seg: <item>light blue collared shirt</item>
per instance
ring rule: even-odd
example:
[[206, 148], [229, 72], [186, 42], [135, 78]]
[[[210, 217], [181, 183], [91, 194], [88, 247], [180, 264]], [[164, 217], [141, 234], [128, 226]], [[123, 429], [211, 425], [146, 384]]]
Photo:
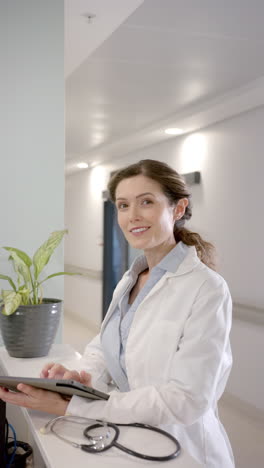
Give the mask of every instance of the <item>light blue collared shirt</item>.
[[120, 299], [118, 304], [103, 332], [101, 338], [101, 343], [106, 363], [113, 380], [121, 391], [126, 391], [130, 390], [126, 371], [125, 354], [127, 340], [135, 312], [140, 304], [150, 291], [167, 271], [175, 272], [187, 254], [188, 248], [183, 242], [179, 242], [151, 271], [148, 279], [145, 284], [139, 292], [131, 306], [128, 302], [130, 293], [137, 281], [139, 274], [148, 268], [146, 257], [142, 255], [136, 258], [132, 264], [128, 272], [129, 278], [129, 285], [125, 292]]

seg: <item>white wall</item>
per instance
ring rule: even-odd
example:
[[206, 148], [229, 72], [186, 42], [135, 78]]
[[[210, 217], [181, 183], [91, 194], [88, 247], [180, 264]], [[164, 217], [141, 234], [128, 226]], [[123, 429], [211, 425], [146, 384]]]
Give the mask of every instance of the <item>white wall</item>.
[[[104, 167], [98, 166], [91, 170], [82, 172], [75, 176], [66, 178], [65, 221], [69, 233], [65, 242], [65, 264], [74, 265], [78, 267], [101, 271], [102, 267], [103, 249], [102, 245], [103, 235], [103, 208], [102, 191], [106, 188], [108, 177], [108, 172]], [[102, 284], [100, 280], [92, 279], [88, 279], [84, 277], [65, 277], [65, 310], [77, 316], [84, 321], [89, 322], [89, 326], [99, 327], [101, 320], [102, 298]]]
[[[64, 0], [47, 0], [43, 2], [34, 0], [1, 1], [0, 12], [1, 50], [1, 90], [2, 102], [0, 108], [1, 135], [0, 142], [1, 147], [0, 186], [1, 219], [0, 238], [0, 246], [9, 245], [25, 250], [31, 256], [52, 231], [64, 228], [64, 68], [63, 64], [64, 50]], [[63, 298], [63, 278], [51, 280], [45, 289], [45, 296]], [[61, 247], [56, 253], [50, 266], [46, 268], [46, 274], [63, 270], [63, 248]], [[6, 254], [2, 250], [0, 260], [0, 273], [7, 274]], [[0, 287], [8, 289], [9, 284], [1, 280]]]
[[[126, 165], [143, 158], [159, 159], [167, 162], [182, 174], [194, 170], [201, 170], [202, 184], [192, 187], [193, 197], [193, 217], [189, 226], [217, 245], [219, 253], [219, 270], [228, 282], [234, 301], [251, 306], [264, 307], [263, 269], [264, 251], [262, 244], [262, 234], [264, 230], [263, 203], [263, 176], [264, 172], [263, 137], [264, 108], [261, 107], [210, 127], [194, 135], [179, 137], [132, 154], [96, 169], [101, 172], [100, 185], [94, 182], [95, 168], [68, 177], [66, 184], [66, 223], [71, 232], [66, 247], [66, 262], [89, 268], [102, 269], [102, 248], [97, 245], [103, 231], [102, 222], [103, 221], [101, 192], [106, 186], [107, 178], [112, 170]], [[259, 358], [264, 337], [264, 329], [250, 324], [245, 325], [238, 321], [234, 320], [232, 339], [234, 358], [234, 368], [229, 383], [228, 390], [242, 399], [264, 410], [263, 398], [264, 388], [263, 366]], [[101, 297], [95, 296], [100, 288], [95, 289], [93, 283], [88, 280], [79, 280], [79, 293], [82, 288], [84, 301], [77, 306], [77, 295], [75, 297], [79, 316], [99, 324], [101, 314]], [[75, 295], [73, 281], [70, 277], [67, 281], [67, 292], [65, 296], [65, 308], [74, 313], [74, 308], [68, 306], [71, 296]], [[93, 208], [94, 217], [91, 211], [91, 204]], [[94, 190], [90, 189], [93, 182]]]

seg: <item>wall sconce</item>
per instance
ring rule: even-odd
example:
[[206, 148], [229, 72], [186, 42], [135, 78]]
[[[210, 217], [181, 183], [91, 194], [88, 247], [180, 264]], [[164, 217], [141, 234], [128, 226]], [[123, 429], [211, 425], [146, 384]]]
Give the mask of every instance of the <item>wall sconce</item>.
[[102, 198], [105, 202], [106, 201], [110, 199], [110, 195], [108, 190], [104, 190], [103, 192], [102, 190]]
[[198, 171], [194, 171], [196, 172], [185, 173], [187, 174], [182, 174], [182, 176], [185, 180], [188, 185], [199, 184], [201, 180], [201, 173]]

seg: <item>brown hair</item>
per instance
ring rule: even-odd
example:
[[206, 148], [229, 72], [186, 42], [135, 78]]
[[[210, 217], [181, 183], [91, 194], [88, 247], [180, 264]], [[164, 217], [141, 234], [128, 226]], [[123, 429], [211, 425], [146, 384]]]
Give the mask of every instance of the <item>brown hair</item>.
[[145, 159], [120, 170], [113, 175], [108, 184], [108, 188], [111, 200], [115, 203], [115, 194], [117, 186], [122, 180], [139, 175], [143, 175], [159, 183], [163, 191], [170, 203], [175, 204], [182, 198], [187, 198], [189, 203], [182, 218], [175, 222], [174, 231], [175, 242], [183, 241], [187, 245], [196, 247], [197, 254], [202, 262], [212, 269], [215, 269], [215, 249], [213, 245], [203, 239], [198, 233], [192, 232], [184, 227], [185, 221], [190, 219], [192, 215], [191, 198], [191, 194], [183, 178], [172, 168], [164, 162], [149, 159]]

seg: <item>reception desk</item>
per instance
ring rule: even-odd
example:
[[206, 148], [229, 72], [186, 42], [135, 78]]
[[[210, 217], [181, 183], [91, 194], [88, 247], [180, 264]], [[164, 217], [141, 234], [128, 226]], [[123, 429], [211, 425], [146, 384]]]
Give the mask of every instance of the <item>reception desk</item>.
[[[9, 421], [15, 428], [19, 427], [20, 434], [23, 434], [23, 440], [28, 442], [32, 445], [34, 453], [34, 468], [60, 468], [92, 466], [94, 468], [100, 468], [137, 467], [143, 464], [148, 466], [182, 468], [196, 468], [200, 466], [189, 454], [182, 450], [181, 454], [176, 459], [165, 462], [152, 462], [135, 458], [122, 452], [115, 448], [111, 448], [109, 451], [98, 454], [90, 454], [73, 447], [58, 439], [52, 434], [42, 434], [40, 430], [52, 417], [52, 415], [23, 408], [12, 407], [7, 409], [10, 414]], [[0, 371], [1, 375], [38, 377], [41, 369], [47, 362], [62, 362], [70, 368], [74, 368], [76, 363], [81, 357], [73, 348], [68, 345], [54, 345], [48, 356], [41, 358], [27, 359], [15, 358], [11, 358], [6, 351], [4, 347], [0, 347]], [[132, 443], [135, 438], [135, 433], [131, 439]], [[129, 428], [124, 430], [129, 431]]]

